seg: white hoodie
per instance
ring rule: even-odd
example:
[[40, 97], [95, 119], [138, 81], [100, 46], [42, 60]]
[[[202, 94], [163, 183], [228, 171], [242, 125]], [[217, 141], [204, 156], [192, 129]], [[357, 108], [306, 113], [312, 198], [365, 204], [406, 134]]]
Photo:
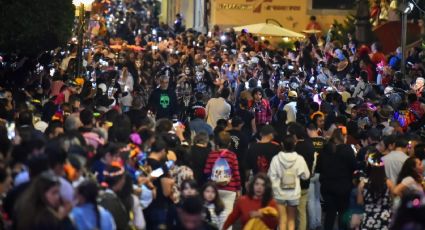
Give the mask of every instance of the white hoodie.
[[[311, 176], [307, 165], [303, 157], [299, 155], [295, 152], [279, 152], [279, 154], [273, 157], [269, 168], [268, 175], [271, 179], [274, 196], [275, 199], [280, 200], [297, 200], [301, 197], [301, 192], [300, 179], [307, 179]], [[290, 170], [296, 174], [297, 176], [295, 189], [281, 189], [281, 179], [284, 174], [284, 170]]]

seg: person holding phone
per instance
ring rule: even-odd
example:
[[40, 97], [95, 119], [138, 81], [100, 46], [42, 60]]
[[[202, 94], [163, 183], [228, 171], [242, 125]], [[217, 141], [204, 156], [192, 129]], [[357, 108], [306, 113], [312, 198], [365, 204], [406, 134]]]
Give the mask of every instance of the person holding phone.
[[147, 165], [151, 168], [152, 171], [150, 175], [157, 192], [155, 197], [152, 202], [144, 211], [145, 217], [147, 224], [147, 230], [154, 229], [161, 229], [161, 227], [165, 227], [167, 223], [167, 216], [169, 207], [173, 204], [171, 199], [172, 195], [172, 189], [174, 184], [174, 180], [169, 177], [168, 168], [165, 163], [166, 157], [166, 142], [159, 137], [157, 137], [155, 141], [152, 145], [147, 161]]

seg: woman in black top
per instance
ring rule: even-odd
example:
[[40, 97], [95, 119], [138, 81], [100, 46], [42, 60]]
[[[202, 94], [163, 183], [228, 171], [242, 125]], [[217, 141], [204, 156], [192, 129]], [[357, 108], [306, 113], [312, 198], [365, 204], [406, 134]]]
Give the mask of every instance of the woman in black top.
[[342, 223], [342, 218], [344, 213], [347, 209], [349, 204], [349, 198], [352, 187], [352, 176], [355, 169], [356, 162], [355, 159], [354, 152], [350, 145], [345, 144], [346, 140], [346, 127], [342, 127], [335, 130], [332, 135], [330, 140], [326, 145], [323, 152], [320, 156], [318, 166], [318, 170], [320, 174], [321, 192], [325, 205], [325, 218], [324, 229], [333, 229], [334, 222], [338, 212], [339, 215], [339, 229], [345, 229]]

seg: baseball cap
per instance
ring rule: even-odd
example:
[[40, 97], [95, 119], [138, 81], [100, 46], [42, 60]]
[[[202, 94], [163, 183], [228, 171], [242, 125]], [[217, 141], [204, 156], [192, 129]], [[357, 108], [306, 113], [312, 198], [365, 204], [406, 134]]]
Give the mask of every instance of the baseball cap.
[[288, 93], [288, 97], [294, 97], [294, 98], [298, 97], [298, 95], [296, 91], [289, 91]]

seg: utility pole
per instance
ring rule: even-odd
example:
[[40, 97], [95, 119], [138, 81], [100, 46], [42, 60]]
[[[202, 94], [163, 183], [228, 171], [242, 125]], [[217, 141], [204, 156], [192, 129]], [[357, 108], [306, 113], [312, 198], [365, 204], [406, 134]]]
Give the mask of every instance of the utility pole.
[[[404, 11], [401, 11], [402, 16], [401, 19], [401, 51], [402, 55], [401, 60], [401, 64], [400, 69], [401, 73], [405, 74], [406, 72], [406, 59], [407, 33], [407, 18], [408, 12]], [[407, 0], [403, 0], [401, 4], [403, 5], [401, 6], [406, 6], [407, 4]]]

